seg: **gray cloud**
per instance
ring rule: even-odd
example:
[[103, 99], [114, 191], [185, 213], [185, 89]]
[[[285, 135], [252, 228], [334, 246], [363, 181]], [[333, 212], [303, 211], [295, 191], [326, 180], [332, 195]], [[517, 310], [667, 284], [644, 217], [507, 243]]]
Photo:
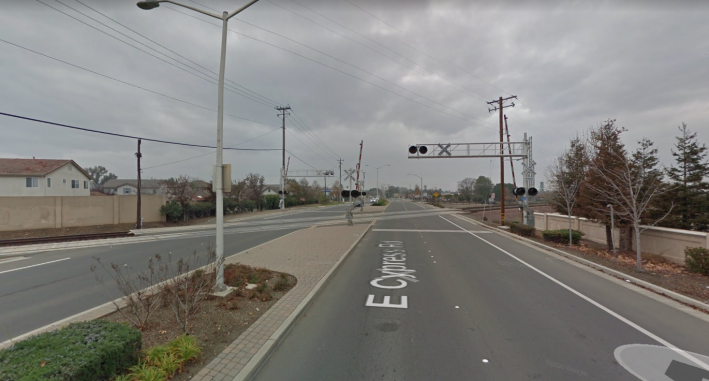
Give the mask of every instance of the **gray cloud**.
[[[709, 54], [707, 7], [701, 2], [681, 2], [669, 7], [663, 2], [523, 2], [441, 1], [387, 2], [356, 0], [350, 1], [397, 28], [400, 32], [344, 1], [296, 0], [321, 16], [289, 0], [262, 0], [230, 22], [230, 29], [250, 37], [229, 33], [226, 73], [229, 79], [278, 103], [289, 104], [316, 136], [304, 133], [288, 119], [287, 150], [317, 168], [336, 168], [336, 155], [345, 158], [347, 168], [356, 164], [360, 140], [364, 140], [363, 164], [393, 166], [380, 171], [380, 181], [403, 186], [419, 181], [406, 173], [422, 175], [426, 184], [450, 189], [461, 178], [488, 174], [497, 179], [499, 162], [488, 160], [406, 160], [406, 146], [411, 143], [494, 141], [498, 137], [497, 115], [488, 113], [486, 102], [511, 93], [519, 96], [518, 106], [506, 112], [515, 141], [525, 132], [534, 137], [538, 181], [551, 157], [563, 149], [569, 138], [610, 117], [629, 129], [624, 141], [631, 147], [644, 135], [655, 141], [664, 164], [670, 164], [676, 125], [684, 121], [707, 141]], [[125, 85], [0, 42], [0, 111], [106, 131], [200, 144], [215, 144], [216, 113]], [[2, 39], [109, 76], [211, 109], [216, 109], [216, 86], [107, 36], [36, 1], [5, 0], [0, 13], [0, 35]], [[103, 165], [122, 177], [135, 177], [135, 141], [78, 132], [2, 117], [0, 149], [5, 157], [73, 158], [83, 166]], [[197, 18], [174, 12], [180, 8], [166, 4], [150, 12], [140, 11], [132, 1], [80, 0], [86, 4], [216, 73], [219, 63], [220, 29], [197, 19], [215, 22], [186, 10]], [[188, 174], [209, 180], [213, 158], [212, 150], [144, 143], [144, 168], [182, 161], [146, 170], [144, 176], [159, 178]], [[263, 123], [225, 116], [225, 143], [231, 146], [274, 130], [281, 124], [273, 108], [226, 91], [224, 112]], [[251, 172], [263, 173], [270, 182], [276, 182], [281, 161], [280, 152], [225, 152], [225, 161], [232, 163], [236, 178]], [[72, 0], [61, 1], [178, 60], [182, 60]], [[240, 146], [246, 148], [280, 148], [281, 132], [277, 131]], [[52, 0], [42, 1], [134, 45], [156, 54]], [[241, 2], [202, 0], [202, 4], [217, 9], [235, 9]], [[333, 58], [238, 20], [284, 36], [325, 53]], [[374, 184], [374, 171], [366, 166], [368, 186]], [[292, 157], [291, 168], [308, 168]], [[361, 34], [355, 33], [322, 17], [324, 16]], [[300, 16], [326, 26], [330, 31]]]

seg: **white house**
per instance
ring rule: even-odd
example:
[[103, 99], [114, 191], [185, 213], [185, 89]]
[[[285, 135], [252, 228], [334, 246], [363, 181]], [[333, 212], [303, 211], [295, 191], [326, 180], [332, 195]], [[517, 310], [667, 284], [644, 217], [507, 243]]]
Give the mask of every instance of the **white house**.
[[280, 190], [281, 189], [279, 184], [264, 184], [265, 186], [263, 194], [264, 196], [267, 195], [274, 194], [278, 195]]
[[[137, 195], [137, 189], [138, 183], [137, 179], [110, 179], [102, 186], [104, 191], [111, 194], [120, 195]], [[146, 195], [162, 195], [167, 194], [167, 187], [165, 184], [165, 180], [147, 179], [141, 179], [141, 194]]]
[[92, 178], [74, 160], [32, 159], [12, 159], [0, 158], [0, 196], [9, 197], [36, 196], [89, 196]]

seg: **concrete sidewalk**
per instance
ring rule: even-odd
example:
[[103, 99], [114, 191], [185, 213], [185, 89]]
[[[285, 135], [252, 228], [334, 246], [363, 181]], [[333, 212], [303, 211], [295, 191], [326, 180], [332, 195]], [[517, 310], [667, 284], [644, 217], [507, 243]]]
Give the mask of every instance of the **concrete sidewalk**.
[[300, 230], [228, 258], [225, 263], [239, 263], [291, 274], [297, 278], [297, 285], [291, 290], [231, 344], [216, 358], [195, 375], [192, 379], [201, 381], [244, 380], [251, 376], [274, 349], [316, 296], [339, 265], [365, 234], [372, 224], [358, 224], [353, 226], [339, 226], [315, 228]]

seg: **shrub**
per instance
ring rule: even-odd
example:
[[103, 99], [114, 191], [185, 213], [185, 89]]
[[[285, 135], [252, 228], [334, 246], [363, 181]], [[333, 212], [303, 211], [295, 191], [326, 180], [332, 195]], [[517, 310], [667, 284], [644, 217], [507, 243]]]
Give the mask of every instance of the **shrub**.
[[130, 377], [135, 380], [142, 381], [164, 381], [168, 379], [167, 373], [158, 367], [147, 364], [142, 362], [130, 368]]
[[286, 274], [280, 274], [282, 275], [278, 280], [273, 287], [274, 291], [285, 291], [289, 289], [290, 288], [290, 284], [288, 281], [287, 276], [283, 276]]
[[212, 203], [206, 202], [199, 202], [194, 204], [190, 205], [189, 212], [191, 218], [195, 218], [208, 217], [216, 214], [216, 205]]
[[278, 209], [279, 206], [280, 196], [275, 194], [264, 195], [264, 204], [266, 205], [266, 209]]
[[239, 203], [235, 200], [230, 198], [224, 198], [223, 201], [223, 208], [224, 214], [228, 214], [237, 212], [238, 210]]
[[127, 325], [99, 320], [75, 323], [61, 329], [41, 334], [16, 343], [11, 347], [0, 351], [0, 380], [61, 380], [84, 381], [107, 380], [116, 374], [138, 362], [142, 339], [141, 333]]
[[[561, 229], [559, 230], [546, 230], [542, 232], [543, 239], [546, 241], [560, 243], [564, 244], [568, 244], [569, 240], [569, 233], [568, 229]], [[578, 245], [580, 240], [583, 235], [582, 231], [572, 230], [572, 243]]]
[[519, 235], [524, 236], [530, 237], [535, 235], [536, 231], [535, 227], [519, 223], [519, 222], [515, 221], [510, 224], [510, 230], [511, 232]]
[[177, 222], [179, 218], [183, 216], [183, 209], [181, 205], [175, 200], [171, 200], [166, 203], [166, 205], [161, 206], [159, 210], [161, 216], [166, 216], [166, 218], [174, 222]]
[[172, 352], [178, 357], [181, 362], [185, 363], [185, 362], [198, 359], [202, 353], [202, 348], [199, 344], [197, 340], [194, 336], [182, 335], [169, 343], [169, 347]]
[[373, 206], [383, 206], [387, 204], [388, 202], [388, 201], [384, 199], [380, 199], [376, 202], [371, 204]]
[[239, 206], [238, 208], [240, 212], [253, 212], [256, 208], [256, 204], [254, 201], [250, 200], [243, 200], [239, 201]]
[[685, 250], [685, 264], [687, 268], [691, 271], [699, 273], [706, 275], [709, 275], [709, 249], [704, 248], [700, 247], [687, 247]]

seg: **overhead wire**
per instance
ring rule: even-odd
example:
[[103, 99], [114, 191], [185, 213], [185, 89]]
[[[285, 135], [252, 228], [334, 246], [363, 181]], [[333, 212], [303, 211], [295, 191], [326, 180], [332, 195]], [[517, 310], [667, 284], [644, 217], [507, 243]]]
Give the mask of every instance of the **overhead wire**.
[[[218, 75], [217, 73], [182, 55], [161, 44], [154, 40], [149, 38], [144, 35], [112, 18], [79, 0], [74, 0], [77, 2], [108, 19], [128, 30], [157, 45], [166, 50], [178, 56], [195, 65], [216, 75]], [[241, 85], [225, 77], [225, 81], [244, 90], [265, 101], [270, 102], [275, 105], [281, 104], [281, 102], [276, 101], [256, 92]]]
[[[203, 77], [205, 74], [179, 61], [160, 52], [153, 48], [148, 46], [141, 42], [96, 20], [75, 9], [68, 6], [58, 0], [55, 1], [95, 21], [140, 44], [145, 46], [150, 49], [191, 69], [197, 72], [197, 73], [191, 71], [176, 65], [166, 60], [144, 50], [117, 37], [83, 21], [75, 17], [40, 0], [35, 0], [38, 2], [81, 23], [91, 28], [116, 40], [134, 48], [159, 60], [187, 73], [201, 79], [216, 85], [219, 84], [212, 79]], [[246, 95], [241, 91], [237, 89], [233, 89], [225, 85], [225, 89], [253, 101], [272, 108], [274, 105], [263, 102]]]
[[[332, 70], [366, 83], [385, 91], [440, 113], [468, 123], [476, 124], [482, 127], [488, 127], [495, 128], [490, 126], [485, 126], [475, 122], [475, 121], [459, 117], [412, 98], [403, 95], [350, 73], [341, 70], [311, 58], [287, 49], [271, 43], [258, 39], [230, 29], [228, 31], [246, 38], [254, 40], [273, 47], [277, 49], [285, 51], [317, 64], [328, 68]], [[212, 25], [219, 26], [210, 22], [177, 10], [171, 9], [174, 11]]]
[[[20, 45], [0, 38], [0, 41], [24, 50], [50, 59], [88, 72], [105, 78], [114, 81], [157, 95], [173, 100], [186, 104], [213, 112], [217, 112], [217, 110], [178, 98], [156, 91], [119, 79], [83, 67], [48, 55]], [[270, 126], [276, 126], [274, 125], [230, 114], [224, 113], [226, 115], [239, 119]]]
[[[195, 144], [170, 141], [123, 134], [114, 133], [64, 124], [13, 114], [2, 112], [0, 112], [0, 115], [30, 121], [51, 125], [59, 127], [107, 135], [112, 136], [153, 142], [167, 144], [184, 146], [202, 148], [218, 148], [213, 146]], [[245, 151], [277, 151], [282, 150], [277, 148], [230, 148], [226, 147], [222, 149]]]

